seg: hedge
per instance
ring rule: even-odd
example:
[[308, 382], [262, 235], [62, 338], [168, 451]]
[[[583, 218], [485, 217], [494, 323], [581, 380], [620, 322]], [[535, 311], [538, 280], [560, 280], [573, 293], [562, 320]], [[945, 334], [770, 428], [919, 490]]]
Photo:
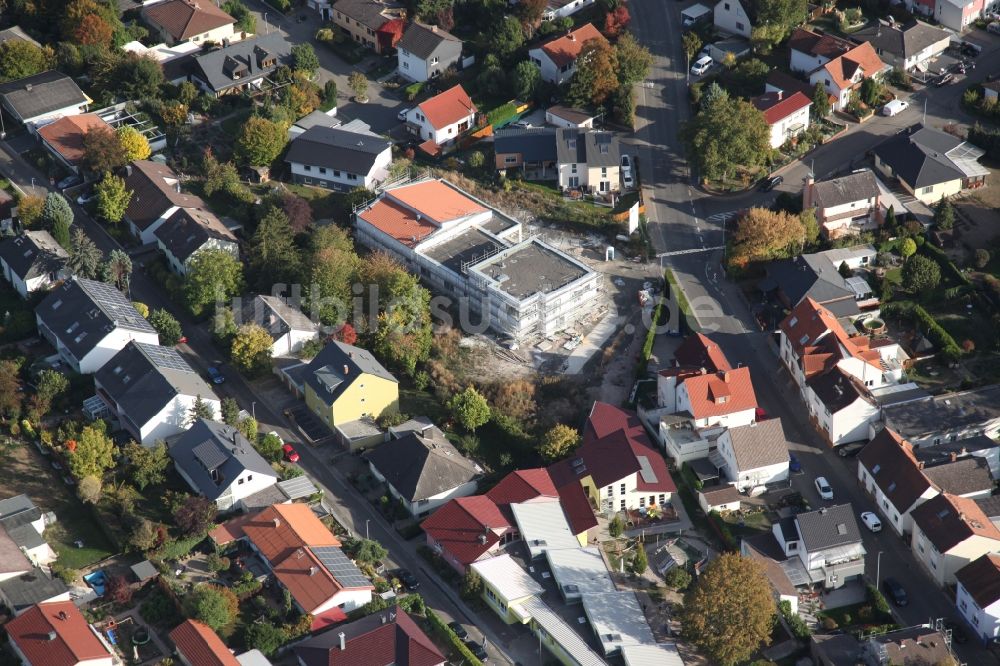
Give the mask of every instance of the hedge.
[[163, 560], [174, 560], [179, 559], [187, 555], [199, 544], [205, 539], [205, 535], [201, 534], [186, 538], [168, 541], [152, 554], [157, 558]]
[[689, 464], [686, 462], [681, 465], [681, 474], [687, 485], [700, 492], [703, 488], [703, 483], [697, 476]]
[[972, 284], [969, 278], [957, 268], [957, 267], [948, 257], [945, 252], [928, 241], [920, 247], [919, 252], [929, 256], [939, 264], [942, 274], [946, 274], [959, 283], [968, 286]]
[[939, 353], [948, 361], [957, 361], [962, 355], [962, 351], [952, 336], [942, 327], [936, 321], [923, 307], [917, 304], [890, 303], [883, 306], [883, 314], [888, 315], [896, 315], [908, 317], [925, 330], [927, 336], [937, 348]]
[[875, 611], [879, 613], [884, 618], [892, 619], [892, 615], [890, 607], [883, 594], [873, 585], [869, 584], [867, 587], [868, 598], [874, 607]]
[[448, 625], [431, 609], [427, 608], [425, 611], [425, 615], [432, 627], [439, 636], [451, 644], [452, 648], [461, 656], [465, 664], [472, 666], [483, 666], [482, 662], [472, 654], [470, 650]]
[[690, 305], [680, 287], [679, 282], [671, 269], [665, 270], [665, 278], [670, 286], [670, 292], [676, 302], [679, 315], [678, 327], [677, 329], [680, 334], [693, 329], [690, 324], [694, 317]]
[[784, 600], [780, 602], [779, 607], [781, 613], [795, 637], [800, 640], [808, 640], [812, 633], [805, 621], [796, 613], [792, 613], [790, 601]]
[[404, 88], [404, 94], [407, 100], [411, 102], [419, 95], [425, 85], [425, 82], [416, 82], [409, 85]]
[[648, 362], [652, 354], [652, 351], [658, 326], [662, 322], [664, 301], [660, 296], [654, 309], [650, 327], [647, 331], [646, 338], [643, 347], [641, 356], [643, 363]]
[[710, 520], [720, 537], [726, 549], [732, 551], [736, 551], [739, 545], [731, 530], [730, 526], [722, 518], [718, 511], [713, 510], [708, 514]]
[[517, 105], [513, 102], [509, 102], [490, 110], [487, 114], [488, 121], [495, 129], [499, 126], [510, 120], [517, 115]]

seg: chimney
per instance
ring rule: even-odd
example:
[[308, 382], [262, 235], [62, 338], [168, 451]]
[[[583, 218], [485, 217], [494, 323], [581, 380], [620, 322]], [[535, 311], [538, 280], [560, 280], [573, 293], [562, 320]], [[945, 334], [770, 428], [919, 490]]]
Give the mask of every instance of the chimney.
[[344, 632], [340, 632], [339, 634], [340, 650], [342, 651], [346, 650], [346, 636]]
[[957, 459], [957, 453], [953, 451], [954, 452], [950, 452], [949, 457], [951, 462], [955, 462]]
[[703, 368], [700, 368], [700, 374], [703, 375], [707, 374], [707, 371], [705, 367], [701, 367]]
[[963, 446], [960, 451], [958, 455], [963, 456], [967, 455], [967, 451], [966, 447]]
[[432, 27], [431, 25], [431, 30], [433, 33], [437, 33], [438, 31], [438, 26], [434, 25]]
[[803, 191], [803, 209], [806, 210], [813, 207], [813, 187], [815, 183], [814, 175], [810, 172], [805, 179], [805, 185]]
[[722, 373], [722, 378], [724, 382], [728, 383], [730, 380], [730, 371], [726, 371]]
[[128, 178], [132, 175], [133, 167], [131, 164], [126, 166], [126, 174]]
[[28, 93], [29, 92], [32, 90], [32, 85], [31, 83], [27, 83], [26, 85], [25, 83], [25, 89]]
[[923, 468], [924, 470], [924, 461], [918, 461], [917, 464], [918, 469], [922, 470]]
[[348, 364], [344, 364], [343, 369], [343, 371], [344, 375], [350, 374], [349, 373], [349, 368]]
[[275, 528], [279, 527], [281, 523], [280, 519], [277, 516], [273, 518], [273, 524]]
[[571, 32], [567, 35], [567, 38], [571, 41], [576, 41], [576, 39], [575, 35]]
[[780, 101], [783, 99], [783, 92], [784, 91], [780, 90], [776, 92], [777, 96], [777, 100]]
[[318, 567], [314, 566], [310, 566], [309, 571], [309, 576], [313, 576], [317, 574], [318, 572]]
[[48, 641], [52, 641], [56, 640], [58, 634], [54, 631], [49, 631], [47, 635], [47, 637]]
[[387, 620], [386, 614], [385, 616], [384, 614], [380, 617], [381, 623], [382, 625], [386, 624]]

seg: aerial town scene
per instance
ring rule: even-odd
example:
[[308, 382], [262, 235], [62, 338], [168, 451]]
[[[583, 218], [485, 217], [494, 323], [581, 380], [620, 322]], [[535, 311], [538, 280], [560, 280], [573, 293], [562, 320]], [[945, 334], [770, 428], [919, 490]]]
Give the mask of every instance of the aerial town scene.
[[0, 0], [0, 666], [1000, 666], [1000, 0]]

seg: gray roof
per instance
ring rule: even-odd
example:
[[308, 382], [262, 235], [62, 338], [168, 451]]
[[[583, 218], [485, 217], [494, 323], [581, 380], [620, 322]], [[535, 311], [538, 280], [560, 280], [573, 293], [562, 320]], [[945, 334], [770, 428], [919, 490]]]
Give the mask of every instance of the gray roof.
[[980, 457], [970, 456], [952, 462], [924, 468], [924, 475], [944, 492], [955, 495], [962, 496], [992, 490], [994, 484], [987, 461]]
[[[405, 5], [392, 2], [380, 2], [376, 0], [337, 0], [333, 5], [333, 9], [371, 29], [376, 30], [397, 15], [401, 17], [405, 16]], [[387, 13], [392, 15], [387, 17]]]
[[349, 131], [342, 128], [325, 127], [317, 125], [309, 128], [293, 140], [285, 158], [286, 162], [325, 167], [357, 174], [369, 174], [374, 167], [379, 155], [391, 149], [391, 142], [369, 131], [361, 132]]
[[521, 154], [523, 161], [531, 162], [542, 161], [554, 162], [557, 158], [556, 141], [556, 130], [552, 128], [504, 128], [494, 133], [494, 150], [496, 154]]
[[42, 517], [42, 512], [27, 496], [23, 494], [0, 501], [0, 526], [17, 546], [29, 550], [40, 546], [47, 542], [32, 524]]
[[898, 133], [874, 148], [874, 152], [880, 160], [892, 168], [894, 174], [914, 189], [952, 181], [963, 178], [964, 174], [945, 154], [961, 145], [963, 141], [944, 132], [917, 124]]
[[886, 425], [908, 439], [914, 439], [933, 434], [975, 427], [1000, 418], [1000, 384], [959, 392], [942, 394], [922, 400], [889, 406], [883, 408], [883, 419]]
[[[191, 73], [206, 83], [212, 90], [219, 92], [235, 86], [245, 85], [247, 81], [269, 74], [288, 60], [291, 46], [277, 30], [269, 34], [263, 35], [233, 43], [226, 47], [195, 56], [190, 63]], [[276, 59], [272, 66], [262, 67], [262, 59], [271, 55]], [[231, 74], [237, 69], [245, 69], [247, 74], [238, 79], [234, 79]]]
[[211, 241], [236, 245], [236, 238], [215, 215], [204, 209], [179, 208], [157, 228], [154, 234], [163, 245], [179, 262], [184, 263], [199, 250]]
[[111, 358], [95, 375], [95, 380], [134, 424], [141, 427], [156, 415], [178, 395], [199, 396], [207, 400], [218, 400], [211, 388], [174, 348], [146, 344], [130, 341], [125, 347]]
[[17, 25], [1, 30], [0, 31], [0, 44], [13, 40], [28, 42], [36, 46], [41, 47], [41, 44], [32, 38]]
[[412, 432], [400, 438], [384, 443], [364, 456], [379, 473], [401, 496], [410, 501], [423, 500], [456, 488], [480, 476], [481, 471], [475, 463], [465, 458], [448, 440], [422, 436]]
[[958, 459], [978, 452], [984, 455], [990, 450], [1000, 448], [1000, 443], [982, 434], [957, 440], [946, 440], [934, 445], [925, 445], [913, 448], [913, 453], [917, 460], [923, 462], [929, 467], [949, 460], [953, 452]]
[[266, 460], [257, 452], [249, 441], [233, 427], [219, 422], [199, 419], [169, 447], [169, 453], [174, 462], [194, 485], [194, 489], [208, 499], [214, 500], [227, 491], [236, 478], [245, 471], [271, 477], [277, 482], [277, 475]]
[[789, 300], [793, 307], [808, 296], [828, 309], [837, 317], [857, 315], [859, 311], [853, 292], [847, 288], [843, 277], [828, 259], [819, 253], [801, 255], [792, 258], [773, 261], [766, 265], [767, 275]]
[[861, 542], [861, 534], [851, 504], [843, 504], [796, 515], [797, 528], [805, 549], [809, 552]]
[[152, 563], [148, 560], [144, 560], [135, 564], [130, 567], [133, 574], [139, 582], [143, 582], [160, 574]]
[[173, 207], [199, 208], [205, 205], [199, 197], [181, 192], [178, 175], [168, 166], [147, 160], [136, 160], [126, 167], [125, 187], [133, 192], [124, 216], [140, 230], [144, 230]]
[[428, 25], [415, 21], [406, 28], [402, 37], [397, 44], [397, 49], [403, 49], [415, 55], [422, 60], [427, 60], [443, 46], [450, 45], [451, 49], [443, 49], [455, 55], [460, 55], [462, 47], [462, 40], [436, 26]]
[[950, 33], [942, 29], [934, 27], [920, 21], [914, 21], [905, 26], [898, 24], [894, 25], [882, 20], [877, 20], [864, 28], [851, 34], [849, 38], [861, 45], [866, 41], [870, 42], [878, 54], [887, 53], [902, 58], [909, 58], [916, 55], [926, 48], [943, 40], [949, 39]]
[[853, 404], [859, 399], [867, 399], [866, 394], [857, 383], [838, 366], [834, 366], [828, 370], [807, 380], [808, 385], [831, 414], [835, 414]]
[[48, 232], [43, 230], [33, 231], [29, 230], [19, 235], [5, 238], [0, 244], [0, 256], [15, 274], [24, 280], [32, 279], [44, 275], [57, 273], [62, 269], [69, 255]]
[[111, 331], [121, 328], [140, 333], [156, 333], [155, 329], [138, 312], [127, 297], [112, 285], [101, 282], [74, 277], [52, 291], [35, 309], [36, 316], [79, 361], [92, 351]]
[[31, 571], [0, 582], [0, 589], [5, 599], [12, 605], [12, 610], [16, 613], [26, 609], [36, 604], [50, 600], [69, 591], [69, 589], [59, 578], [50, 576], [40, 568], [34, 567]]
[[618, 138], [610, 132], [572, 128], [560, 128], [556, 130], [557, 136], [557, 158], [559, 163], [586, 163], [588, 167], [619, 166], [621, 158]]
[[[378, 362], [371, 353], [367, 350], [337, 341], [330, 341], [309, 364], [305, 377], [306, 382], [312, 387], [316, 395], [331, 405], [355, 379], [365, 373], [374, 375], [393, 382], [398, 380]], [[347, 373], [343, 373], [346, 367]]]
[[812, 186], [814, 201], [819, 208], [828, 208], [878, 197], [880, 192], [875, 175], [869, 168], [845, 176], [824, 181], [815, 182]]
[[788, 463], [789, 459], [787, 444], [787, 438], [780, 418], [773, 418], [748, 425], [729, 429], [734, 454], [740, 472], [782, 463]]
[[578, 108], [570, 107], [559, 105], [555, 105], [548, 108], [546, 112], [569, 122], [579, 125], [588, 121], [594, 118], [595, 114], [589, 112]]
[[314, 322], [299, 309], [287, 303], [283, 298], [267, 295], [258, 295], [250, 299], [244, 299], [242, 313], [242, 323], [255, 323], [265, 328], [275, 340], [292, 330], [300, 331], [315, 332], [319, 331], [319, 325]]
[[328, 127], [337, 127], [342, 125], [342, 121], [336, 117], [319, 110], [315, 110], [297, 120], [294, 124], [295, 127], [300, 128], [304, 131], [318, 125]]
[[1000, 519], [1000, 495], [994, 495], [982, 498], [978, 498], [974, 500], [977, 505], [991, 521]]
[[90, 101], [71, 78], [55, 70], [50, 70], [32, 76], [0, 84], [0, 95], [8, 107], [23, 121], [64, 108], [85, 105]]

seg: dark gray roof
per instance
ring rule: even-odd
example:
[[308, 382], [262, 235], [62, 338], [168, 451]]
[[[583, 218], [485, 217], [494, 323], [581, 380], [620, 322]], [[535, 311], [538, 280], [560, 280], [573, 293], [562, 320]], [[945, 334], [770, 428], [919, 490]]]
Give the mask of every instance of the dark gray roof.
[[589, 112], [578, 108], [570, 107], [559, 105], [555, 105], [548, 108], [546, 112], [572, 123], [579, 125], [594, 118], [595, 114]]
[[69, 255], [46, 230], [27, 231], [22, 234], [4, 239], [0, 244], [0, 256], [15, 274], [25, 280], [56, 273], [62, 269]]
[[284, 161], [341, 170], [356, 174], [369, 174], [375, 165], [378, 156], [391, 148], [391, 142], [371, 132], [357, 132], [336, 128], [321, 126], [312, 126], [293, 140]]
[[294, 124], [295, 127], [300, 128], [304, 131], [318, 125], [328, 127], [337, 127], [343, 124], [341, 120], [335, 116], [329, 115], [319, 110], [315, 110], [297, 120]]
[[0, 527], [16, 545], [29, 550], [44, 545], [45, 541], [32, 524], [42, 517], [42, 511], [24, 494], [0, 501]]
[[918, 124], [902, 131], [875, 147], [874, 152], [880, 160], [892, 168], [895, 175], [903, 180], [914, 189], [964, 178], [964, 173], [944, 154], [964, 143], [963, 141], [944, 132]]
[[0, 582], [0, 590], [5, 598], [12, 606], [12, 610], [16, 613], [26, 609], [38, 603], [44, 602], [66, 593], [69, 589], [59, 578], [50, 576], [37, 566], [30, 571]]
[[427, 60], [438, 51], [442, 45], [451, 44], [451, 52], [461, 54], [462, 40], [436, 26], [431, 26], [414, 21], [406, 29], [401, 39], [397, 44], [397, 49], [404, 49], [423, 60]]
[[774, 418], [747, 425], [728, 429], [739, 471], [745, 471], [782, 463], [788, 463], [789, 459], [786, 435], [780, 418]]
[[825, 307], [838, 317], [858, 314], [859, 310], [852, 291], [847, 288], [844, 279], [831, 263], [819, 254], [808, 254], [770, 262], [766, 266], [767, 275], [788, 299], [793, 307], [808, 296]]
[[23, 120], [29, 119], [64, 108], [87, 104], [89, 100], [71, 78], [55, 70], [50, 70], [32, 76], [0, 84], [0, 95], [7, 106], [11, 109]]
[[609, 132], [572, 128], [558, 128], [557, 133], [557, 158], [559, 163], [586, 163], [588, 167], [613, 166], [619, 166], [621, 157], [619, 143], [617, 137]]
[[556, 142], [556, 130], [552, 128], [506, 128], [497, 131], [494, 136], [494, 150], [496, 154], [521, 154], [523, 160], [531, 162], [542, 161], [555, 161], [557, 157]]
[[141, 427], [155, 416], [178, 395], [201, 396], [204, 400], [217, 399], [209, 385], [189, 365], [175, 348], [150, 345], [131, 341], [95, 374], [95, 380], [135, 425]]
[[955, 461], [924, 468], [924, 475], [944, 492], [959, 496], [963, 496], [992, 489], [994, 484], [987, 461], [980, 457], [969, 456]]
[[904, 26], [900, 24], [893, 25], [883, 20], [876, 20], [864, 28], [851, 34], [850, 39], [861, 45], [866, 41], [870, 42], [878, 54], [887, 53], [902, 58], [911, 58], [926, 48], [950, 37], [947, 31], [916, 20]]
[[815, 204], [821, 208], [828, 208], [877, 197], [880, 193], [877, 180], [873, 172], [869, 169], [863, 169], [845, 176], [824, 181], [818, 181], [813, 184], [813, 195]]
[[144, 560], [131, 566], [130, 568], [136, 578], [140, 583], [160, 575], [158, 571], [152, 563], [148, 560]]
[[13, 40], [20, 41], [25, 41], [41, 48], [41, 44], [35, 40], [26, 33], [17, 25], [0, 30], [0, 44]]
[[105, 283], [74, 277], [50, 293], [36, 308], [36, 315], [42, 322], [78, 360], [82, 359], [102, 341], [107, 335], [118, 327], [141, 333], [156, 333], [155, 329], [138, 313], [128, 298], [113, 286]]
[[859, 386], [845, 373], [839, 367], [835, 366], [827, 371], [814, 376], [806, 381], [809, 386], [828, 410], [834, 414], [853, 404], [860, 398], [865, 399], [865, 394]]
[[276, 340], [292, 330], [315, 332], [319, 330], [318, 324], [314, 322], [299, 309], [288, 304], [282, 297], [259, 295], [252, 298], [243, 299], [242, 323], [255, 323], [267, 329], [272, 338]]
[[794, 515], [779, 519], [779, 528], [785, 543], [799, 540], [799, 536]]
[[917, 460], [929, 467], [949, 460], [953, 453], [958, 459], [978, 452], [985, 455], [990, 450], [1000, 448], [1000, 443], [984, 435], [978, 435], [960, 440], [947, 440], [935, 445], [925, 445], [913, 448], [913, 453]]
[[799, 534], [803, 543], [803, 547], [809, 552], [840, 546], [848, 545], [861, 542], [861, 534], [851, 504], [843, 504], [796, 515], [796, 521]]
[[[277, 30], [267, 34], [236, 42], [226, 47], [195, 56], [191, 63], [191, 72], [207, 84], [213, 91], [219, 92], [235, 86], [244, 85], [248, 81], [271, 73], [288, 60], [291, 46]], [[264, 57], [274, 56], [274, 65], [264, 68], [261, 64]], [[242, 69], [247, 73], [237, 80], [232, 77], [232, 71]]]
[[139, 229], [143, 231], [173, 207], [188, 207], [193, 208], [202, 207], [204, 203], [199, 197], [181, 192], [178, 175], [168, 166], [147, 160], [136, 160], [126, 167], [126, 187], [133, 192], [124, 216]]
[[[365, 373], [396, 382], [396, 378], [377, 361], [371, 353], [367, 350], [337, 341], [330, 341], [309, 364], [305, 377], [306, 382], [311, 385], [317, 396], [331, 405], [355, 379]], [[346, 366], [347, 374], [343, 374]]]
[[933, 396], [925, 400], [915, 401], [883, 408], [883, 419], [887, 426], [895, 430], [908, 439], [914, 439], [936, 433], [946, 432], [976, 427], [989, 421], [1000, 418], [1000, 385], [992, 385], [976, 389]]
[[373, 30], [377, 30], [389, 20], [396, 16], [405, 17], [405, 5], [392, 2], [380, 2], [376, 0], [338, 0], [333, 4], [333, 9]]
[[234, 428], [223, 423], [200, 419], [170, 445], [169, 453], [174, 462], [194, 485], [194, 489], [208, 499], [214, 500], [227, 491], [236, 478], [246, 471], [273, 478], [277, 482], [277, 475], [266, 460], [257, 452], [249, 441]]
[[184, 263], [207, 243], [213, 241], [236, 244], [236, 238], [215, 215], [204, 209], [179, 208], [157, 228], [154, 235], [177, 260]]
[[974, 500], [977, 505], [987, 516], [991, 521], [1000, 519], [1000, 495], [993, 495], [988, 497], [980, 498]]
[[364, 456], [378, 472], [401, 496], [410, 501], [427, 499], [458, 487], [480, 476], [481, 471], [476, 464], [462, 456], [448, 440], [422, 436], [412, 433], [382, 444]]

